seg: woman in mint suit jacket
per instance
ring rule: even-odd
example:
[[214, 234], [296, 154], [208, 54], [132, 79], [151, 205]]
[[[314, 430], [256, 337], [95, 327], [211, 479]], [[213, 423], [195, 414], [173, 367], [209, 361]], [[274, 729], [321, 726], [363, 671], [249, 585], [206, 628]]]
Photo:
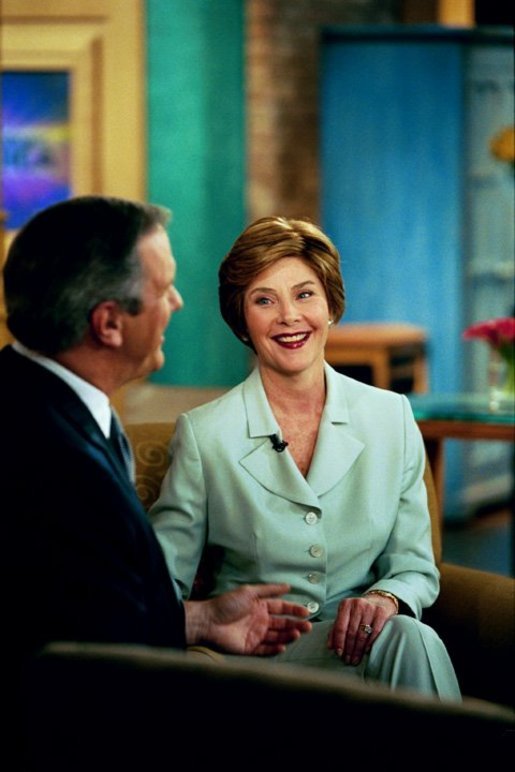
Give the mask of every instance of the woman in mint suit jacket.
[[344, 291], [338, 251], [324, 233], [311, 222], [274, 217], [257, 220], [242, 233], [220, 266], [220, 304], [223, 317], [240, 340], [254, 351], [257, 366], [246, 380], [219, 399], [179, 416], [171, 448], [171, 464], [151, 516], [170, 569], [186, 599], [190, 595], [204, 551], [211, 553], [211, 594], [217, 595], [244, 583], [285, 582], [291, 584], [291, 599], [308, 607], [314, 629], [272, 660], [336, 669], [372, 682], [380, 681], [394, 688], [410, 688], [445, 699], [460, 699], [459, 687], [447, 652], [436, 632], [420, 621], [422, 610], [434, 602], [439, 592], [439, 575], [432, 552], [429, 514], [423, 476], [426, 452], [406, 396], [369, 386], [335, 372], [323, 359], [329, 326], [340, 319], [344, 310]]

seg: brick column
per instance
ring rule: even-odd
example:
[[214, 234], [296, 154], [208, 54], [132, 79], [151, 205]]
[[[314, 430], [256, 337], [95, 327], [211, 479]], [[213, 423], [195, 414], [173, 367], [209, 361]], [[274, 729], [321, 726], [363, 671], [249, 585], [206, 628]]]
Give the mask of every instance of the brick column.
[[320, 32], [323, 25], [393, 23], [399, 21], [397, 10], [400, 4], [395, 0], [246, 0], [246, 63], [247, 155], [247, 207], [249, 220], [268, 215], [307, 216], [319, 222], [319, 117], [318, 113], [319, 51]]

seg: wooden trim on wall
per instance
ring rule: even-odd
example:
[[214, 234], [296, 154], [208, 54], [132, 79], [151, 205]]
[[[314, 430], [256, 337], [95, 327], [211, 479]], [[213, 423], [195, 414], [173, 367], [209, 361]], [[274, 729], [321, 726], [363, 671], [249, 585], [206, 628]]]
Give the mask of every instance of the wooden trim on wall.
[[4, 0], [1, 6], [2, 36], [2, 68], [45, 69], [69, 68], [75, 77], [72, 98], [72, 119], [77, 139], [78, 167], [74, 192], [80, 193], [85, 191], [139, 198], [144, 196], [146, 188], [145, 150], [146, 142], [144, 39], [144, 5], [143, 0], [51, 0]]
[[[71, 74], [72, 188], [74, 194], [98, 193], [142, 200], [146, 193], [146, 152], [144, 0], [21, 0], [3, 0], [0, 5], [2, 70], [66, 70]], [[5, 325], [5, 313], [0, 293], [0, 346], [9, 338]], [[12, 233], [2, 233], [1, 264]]]
[[404, 24], [431, 23], [456, 27], [475, 27], [475, 0], [403, 0], [401, 18]]
[[474, 0], [438, 0], [437, 7], [437, 11], [438, 15], [437, 19], [440, 24], [448, 26], [475, 27], [475, 4]]

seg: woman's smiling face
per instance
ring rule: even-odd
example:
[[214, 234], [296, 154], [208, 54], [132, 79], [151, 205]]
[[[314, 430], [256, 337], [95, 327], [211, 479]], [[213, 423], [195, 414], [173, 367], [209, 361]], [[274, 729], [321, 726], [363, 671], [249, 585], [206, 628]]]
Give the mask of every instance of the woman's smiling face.
[[294, 257], [286, 257], [279, 260], [256, 277], [246, 289], [244, 297], [244, 308], [247, 330], [256, 352], [261, 368], [267, 368], [286, 375], [297, 374], [322, 365], [329, 324], [329, 308], [324, 288], [316, 274], [304, 260]]

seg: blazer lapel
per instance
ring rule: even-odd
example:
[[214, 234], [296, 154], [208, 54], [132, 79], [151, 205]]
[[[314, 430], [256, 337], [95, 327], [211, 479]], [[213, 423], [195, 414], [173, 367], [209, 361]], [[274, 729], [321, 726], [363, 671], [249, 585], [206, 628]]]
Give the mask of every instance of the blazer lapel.
[[335, 486], [348, 472], [364, 448], [364, 443], [352, 435], [348, 402], [344, 387], [344, 382], [331, 367], [326, 365], [325, 369], [327, 390], [326, 404], [322, 417], [315, 451], [307, 479], [314, 491], [320, 496]]
[[267, 490], [288, 500], [314, 507], [320, 507], [319, 497], [334, 487], [348, 472], [364, 448], [363, 442], [355, 437], [352, 432], [348, 403], [343, 381], [332, 368], [326, 365], [327, 399], [321, 422], [317, 444], [307, 479], [302, 476], [288, 451], [280, 454], [271, 447], [270, 434], [280, 435], [279, 427], [268, 403], [258, 369], [255, 369], [243, 385], [243, 395], [250, 438], [263, 439], [249, 454], [240, 459], [240, 464]]
[[280, 453], [274, 450], [269, 436], [276, 433], [280, 438], [280, 429], [267, 401], [258, 368], [256, 368], [243, 385], [243, 395], [250, 438], [261, 440], [252, 451], [240, 459], [240, 464], [267, 490], [290, 501], [313, 507], [320, 507], [318, 499], [312, 488], [302, 476], [290, 455], [287, 451]]
[[265, 442], [261, 443], [258, 447], [245, 457], [240, 460], [240, 464], [266, 489], [272, 493], [287, 500], [315, 508], [319, 508], [320, 504], [314, 490], [302, 476], [289, 453], [279, 453], [273, 449], [268, 437]]
[[63, 430], [69, 435], [72, 431], [77, 442], [83, 441], [89, 452], [96, 456], [97, 460], [119, 476], [122, 484], [126, 487], [128, 476], [89, 410], [69, 385], [52, 372], [18, 353], [9, 346], [2, 353], [8, 363], [9, 370], [16, 373], [20, 380], [20, 389], [26, 389], [29, 383], [36, 399], [41, 399], [47, 409], [52, 410], [57, 422], [61, 423]]
[[84, 442], [88, 444], [90, 450], [97, 458], [100, 463], [109, 465], [116, 473], [124, 487], [132, 487], [128, 472], [126, 468], [103, 433], [89, 410], [75, 394], [70, 388], [70, 397], [60, 405], [63, 416], [74, 429]]

